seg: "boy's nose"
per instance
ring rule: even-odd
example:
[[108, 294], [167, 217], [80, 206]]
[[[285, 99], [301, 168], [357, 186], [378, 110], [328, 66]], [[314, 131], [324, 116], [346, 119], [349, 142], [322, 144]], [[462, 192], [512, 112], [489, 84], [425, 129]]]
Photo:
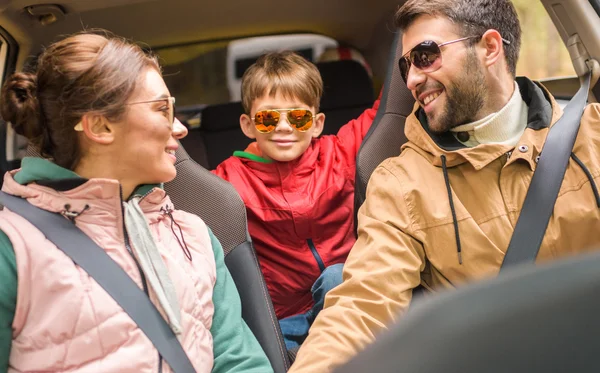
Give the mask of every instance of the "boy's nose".
[[277, 124], [275, 131], [278, 132], [293, 132], [293, 128], [288, 121], [287, 116], [288, 115], [281, 115], [279, 122]]
[[173, 124], [173, 128], [172, 133], [174, 138], [178, 140], [182, 139], [183, 138], [188, 135], [188, 130], [186, 126], [181, 123], [176, 117]]

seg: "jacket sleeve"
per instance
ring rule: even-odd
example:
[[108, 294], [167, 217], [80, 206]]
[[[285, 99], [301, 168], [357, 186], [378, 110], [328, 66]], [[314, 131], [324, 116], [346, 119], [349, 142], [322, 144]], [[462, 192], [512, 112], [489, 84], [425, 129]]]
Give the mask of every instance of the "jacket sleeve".
[[274, 372], [264, 352], [254, 336], [242, 318], [241, 303], [235, 284], [224, 262], [224, 256], [221, 244], [213, 233], [209, 231], [217, 269], [217, 278], [213, 293], [214, 315], [211, 330], [213, 341], [214, 360], [213, 373], [267, 373]]
[[380, 97], [373, 104], [372, 108], [367, 109], [357, 118], [352, 120], [341, 127], [337, 134], [338, 143], [350, 157], [355, 158], [363, 140], [371, 126], [377, 113], [380, 103]]
[[289, 373], [328, 373], [351, 358], [355, 354], [374, 341], [377, 335], [397, 320], [406, 309], [412, 297], [412, 290], [420, 284], [420, 273], [424, 270], [425, 256], [421, 243], [410, 235], [410, 211], [401, 191], [401, 181], [385, 168], [386, 163], [382, 163], [374, 172], [368, 185], [366, 200], [358, 213], [358, 238], [344, 266], [343, 283], [328, 293], [325, 302], [325, 306], [310, 329], [308, 337], [302, 346]]
[[216, 169], [209, 171], [212, 173], [218, 176], [223, 179], [228, 181], [227, 172], [226, 168], [223, 161], [223, 163], [219, 164]]
[[6, 234], [0, 231], [0, 326], [0, 372], [7, 372], [12, 342], [12, 324], [16, 310], [17, 290], [17, 278], [16, 257], [11, 243]]

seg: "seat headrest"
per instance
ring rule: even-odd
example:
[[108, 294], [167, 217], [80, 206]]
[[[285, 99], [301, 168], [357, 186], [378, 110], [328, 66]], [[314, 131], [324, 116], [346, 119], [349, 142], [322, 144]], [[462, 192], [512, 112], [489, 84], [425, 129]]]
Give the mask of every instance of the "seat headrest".
[[[326, 111], [352, 107], [372, 105], [374, 98], [372, 80], [368, 72], [362, 64], [353, 60], [340, 60], [334, 61], [320, 62], [316, 64], [322, 76], [324, 87], [324, 93], [320, 105], [320, 111]], [[235, 129], [239, 129], [239, 118], [244, 112], [241, 102], [230, 102], [221, 104], [209, 105], [202, 110], [200, 128], [204, 131], [223, 131]]]
[[244, 112], [241, 102], [231, 102], [227, 103], [212, 105], [208, 106], [202, 110], [200, 128], [204, 131], [210, 132], [217, 131], [223, 131], [235, 129], [239, 129], [239, 118]]
[[388, 66], [379, 108], [371, 126], [361, 145], [357, 158], [355, 189], [355, 220], [358, 210], [365, 200], [367, 184], [374, 169], [386, 159], [400, 154], [401, 147], [407, 140], [404, 131], [405, 120], [411, 115], [415, 101], [411, 91], [407, 87], [402, 78], [399, 69], [398, 61], [402, 55], [402, 40], [400, 31], [396, 31], [388, 60]]
[[321, 102], [321, 111], [358, 106], [371, 106], [374, 100], [374, 96], [372, 80], [364, 66], [358, 62], [353, 60], [341, 60], [337, 61], [320, 62], [316, 64], [322, 76], [324, 87], [324, 93]]

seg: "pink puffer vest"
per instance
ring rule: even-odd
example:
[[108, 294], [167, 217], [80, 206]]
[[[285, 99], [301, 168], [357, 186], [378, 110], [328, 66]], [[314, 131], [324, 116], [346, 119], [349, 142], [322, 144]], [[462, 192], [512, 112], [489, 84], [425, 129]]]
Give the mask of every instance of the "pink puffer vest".
[[[13, 339], [8, 372], [159, 372], [159, 355], [149, 340], [129, 317], [101, 287], [23, 218], [5, 209], [0, 212], [0, 228], [9, 238], [15, 250], [18, 275], [17, 307], [13, 324]], [[181, 228], [193, 260], [187, 259], [172, 229], [171, 219], [163, 208], [171, 208], [170, 200], [163, 190], [155, 188], [139, 201], [176, 290], [181, 311], [183, 333], [178, 337], [198, 373], [210, 373], [213, 363], [212, 336], [210, 332], [214, 310], [212, 299], [213, 289], [216, 279], [216, 268], [207, 227], [198, 216], [175, 210], [172, 215]], [[52, 212], [63, 212], [67, 203], [72, 211], [82, 211], [87, 204], [88, 209], [75, 219], [76, 225], [110, 255], [142, 289], [142, 277], [134, 259], [126, 248], [120, 186], [115, 180], [93, 179], [74, 189], [64, 192], [58, 192], [50, 188], [33, 184], [24, 186], [17, 183], [10, 174], [6, 174], [3, 189], [10, 194], [26, 198], [31, 204]], [[159, 303], [150, 287], [149, 295], [155, 306]], [[169, 368], [163, 360], [162, 372], [170, 372]]]

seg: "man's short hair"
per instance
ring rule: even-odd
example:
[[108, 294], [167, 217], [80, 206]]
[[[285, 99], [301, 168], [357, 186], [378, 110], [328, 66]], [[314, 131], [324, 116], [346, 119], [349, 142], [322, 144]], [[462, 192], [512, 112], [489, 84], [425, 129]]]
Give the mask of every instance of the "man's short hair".
[[510, 0], [408, 0], [396, 13], [396, 25], [403, 31], [411, 25], [416, 18], [422, 15], [439, 16], [445, 17], [458, 26], [461, 36], [480, 36], [488, 30], [493, 29], [497, 30], [505, 40], [511, 41], [509, 45], [504, 45], [506, 60], [509, 71], [515, 76], [521, 41], [521, 29], [516, 9]]
[[319, 71], [315, 65], [299, 55], [291, 51], [281, 51], [268, 53], [260, 57], [251, 67], [247, 69], [242, 78], [241, 90], [242, 96], [242, 104], [246, 113], [250, 114], [252, 105], [255, 100], [267, 94], [272, 97], [278, 93], [289, 99], [299, 99], [305, 104], [318, 110], [323, 90], [323, 82]]

